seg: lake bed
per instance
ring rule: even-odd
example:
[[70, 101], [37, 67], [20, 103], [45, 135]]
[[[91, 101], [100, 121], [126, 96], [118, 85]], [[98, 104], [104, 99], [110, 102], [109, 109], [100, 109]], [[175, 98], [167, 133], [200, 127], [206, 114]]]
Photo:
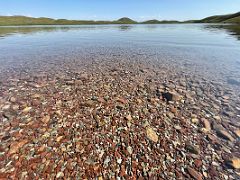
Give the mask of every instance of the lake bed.
[[239, 178], [240, 96], [240, 45], [238, 28], [233, 28], [229, 25], [203, 24], [166, 24], [162, 25], [109, 25], [0, 27], [0, 78], [1, 88], [0, 92], [1, 142], [1, 177], [51, 178], [58, 177], [98, 178], [103, 179], [124, 177], [139, 178], [160, 178], [167, 179], [186, 178], [205, 179], [209, 178], [230, 179]]

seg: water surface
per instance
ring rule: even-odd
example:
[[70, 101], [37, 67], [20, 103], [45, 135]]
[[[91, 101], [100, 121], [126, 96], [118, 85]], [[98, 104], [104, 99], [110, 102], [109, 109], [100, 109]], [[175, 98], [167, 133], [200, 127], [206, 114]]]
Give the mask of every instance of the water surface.
[[38, 26], [0, 27], [0, 54], [1, 72], [12, 67], [22, 66], [36, 62], [65, 61], [72, 58], [104, 58], [110, 58], [114, 55], [121, 56], [121, 58], [128, 58], [139, 59], [161, 63], [171, 64], [180, 70], [207, 78], [211, 78], [236, 88], [240, 87], [240, 27], [236, 25], [198, 24], [166, 24], [162, 25], [92, 25], [70, 26]]

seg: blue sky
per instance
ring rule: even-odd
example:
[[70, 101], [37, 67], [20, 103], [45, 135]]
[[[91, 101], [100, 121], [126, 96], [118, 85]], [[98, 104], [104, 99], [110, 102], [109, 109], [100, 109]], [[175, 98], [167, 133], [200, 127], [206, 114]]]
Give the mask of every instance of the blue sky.
[[240, 0], [0, 0], [0, 15], [23, 15], [37, 17], [50, 17], [55, 18], [78, 19], [87, 19], [100, 20], [98, 19], [108, 20], [117, 19], [126, 16], [136, 20], [156, 19], [163, 20], [177, 20], [200, 19], [211, 15], [232, 13], [240, 11]]

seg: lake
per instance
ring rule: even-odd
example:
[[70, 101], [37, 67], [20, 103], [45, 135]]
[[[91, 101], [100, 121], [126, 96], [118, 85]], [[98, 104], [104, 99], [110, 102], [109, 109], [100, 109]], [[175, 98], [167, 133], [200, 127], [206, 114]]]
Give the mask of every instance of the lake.
[[88, 57], [92, 54], [116, 54], [120, 53], [125, 59], [124, 55], [135, 54], [142, 54], [141, 58], [159, 62], [166, 61], [183, 68], [191, 67], [185, 71], [192, 71], [211, 78], [218, 78], [219, 81], [230, 84], [239, 85], [240, 83], [240, 40], [239, 42], [240, 31], [238, 26], [230, 25], [204, 24], [165, 24], [161, 25], [98, 25], [66, 26], [48, 26], [6, 27], [0, 27], [0, 61], [2, 65], [16, 65], [21, 62], [28, 61], [41, 61], [51, 57], [51, 61], [55, 58], [59, 59], [80, 56]]
[[36, 26], [0, 27], [0, 160], [0, 177], [7, 179], [51, 179], [64, 177], [72, 179], [223, 179], [239, 179], [240, 131], [240, 26], [228, 24], [162, 24], [160, 25], [98, 25], [66, 26]]

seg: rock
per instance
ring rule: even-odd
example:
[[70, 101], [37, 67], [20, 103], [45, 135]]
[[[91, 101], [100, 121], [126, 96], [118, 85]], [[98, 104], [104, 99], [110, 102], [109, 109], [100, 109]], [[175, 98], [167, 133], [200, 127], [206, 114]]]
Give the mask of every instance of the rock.
[[10, 100], [10, 102], [14, 103], [18, 100], [14, 97], [11, 97]]
[[240, 158], [234, 157], [231, 159], [226, 161], [226, 164], [231, 167], [235, 169], [240, 169]]
[[177, 108], [173, 107], [171, 107], [170, 109], [170, 113], [171, 112], [175, 114], [177, 113]]
[[240, 129], [235, 130], [233, 131], [235, 135], [239, 138], [240, 136]]
[[131, 122], [132, 120], [132, 116], [130, 114], [125, 117], [126, 119], [127, 120]]
[[192, 118], [191, 122], [192, 120], [192, 123], [197, 124], [199, 123], [199, 120], [196, 118]]
[[31, 106], [37, 106], [41, 105], [41, 101], [38, 99], [33, 99], [31, 104], [33, 105]]
[[131, 146], [129, 146], [128, 145], [127, 150], [130, 155], [133, 153], [133, 150]]
[[57, 137], [56, 141], [59, 142], [62, 140], [63, 136], [58, 136], [60, 137]]
[[6, 110], [10, 109], [11, 106], [8, 104], [6, 106], [5, 104], [2, 108], [2, 110]]
[[186, 144], [185, 148], [187, 148], [185, 149], [194, 154], [199, 154], [200, 152], [199, 148], [200, 147], [196, 146], [190, 144]]
[[19, 109], [19, 105], [16, 104], [12, 106], [12, 109], [16, 111]]
[[161, 95], [168, 101], [179, 101], [181, 98], [182, 97], [178, 94], [174, 92], [166, 92]]
[[202, 166], [202, 161], [200, 159], [196, 159], [194, 162], [195, 166], [198, 168]]
[[158, 135], [156, 133], [151, 127], [147, 127], [146, 131], [147, 135], [148, 138], [154, 142], [157, 143], [158, 139]]
[[19, 142], [15, 142], [10, 145], [9, 155], [10, 153], [10, 155], [13, 154], [17, 153], [19, 150], [21, 148], [29, 141], [25, 139], [26, 140], [22, 140]]
[[179, 125], [175, 125], [174, 128], [179, 131], [182, 129]]
[[187, 170], [191, 177], [197, 180], [202, 180], [203, 179], [201, 174], [192, 168], [188, 167]]
[[167, 112], [167, 117], [171, 119], [172, 119], [176, 116], [171, 112]]
[[104, 167], [108, 167], [108, 165], [111, 160], [109, 156], [107, 156], [104, 161]]
[[201, 121], [204, 127], [207, 131], [210, 131], [211, 129], [211, 125], [209, 121], [207, 119], [203, 118], [202, 117]]
[[117, 102], [121, 103], [122, 104], [126, 104], [127, 102], [127, 100], [123, 98], [119, 98], [118, 100], [117, 98]]
[[142, 104], [142, 100], [141, 99], [137, 99], [137, 104]]
[[44, 123], [47, 124], [50, 120], [50, 116], [49, 115], [47, 115], [45, 116], [40, 120]]
[[8, 111], [3, 113], [3, 117], [7, 118], [8, 120], [12, 120], [16, 115], [16, 113], [12, 111]]
[[120, 158], [118, 158], [117, 161], [118, 164], [121, 164], [122, 163], [122, 159]]
[[56, 178], [59, 178], [64, 177], [64, 173], [62, 172], [58, 172], [56, 176]]
[[33, 107], [27, 107], [25, 108], [24, 108], [22, 112], [24, 113], [28, 113], [32, 108]]
[[103, 178], [104, 177], [100, 176], [99, 175], [98, 180], [103, 180]]
[[78, 79], [82, 80], [83, 81], [89, 80], [88, 79], [88, 74], [84, 73], [80, 75], [79, 75]]
[[222, 138], [230, 141], [234, 141], [234, 138], [225, 130], [217, 130], [217, 135]]

